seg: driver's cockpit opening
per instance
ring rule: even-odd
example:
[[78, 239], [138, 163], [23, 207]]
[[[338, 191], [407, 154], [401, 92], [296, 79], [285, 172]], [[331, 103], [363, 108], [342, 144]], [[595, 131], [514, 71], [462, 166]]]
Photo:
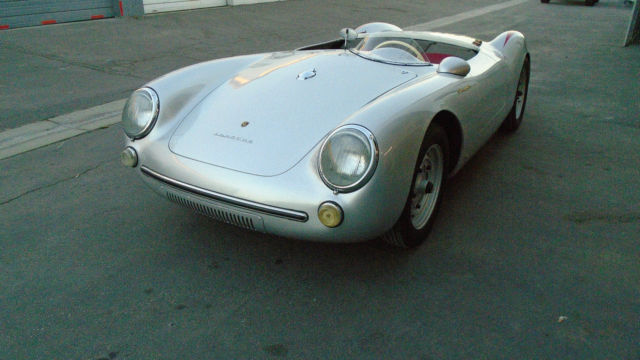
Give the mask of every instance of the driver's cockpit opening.
[[399, 65], [425, 66], [439, 64], [447, 57], [458, 57], [467, 61], [479, 53], [474, 49], [438, 41], [411, 37], [402, 32], [385, 31], [371, 34], [363, 33], [358, 34], [356, 38], [344, 39], [338, 39], [305, 47], [297, 50], [320, 50], [343, 49], [348, 50], [364, 58], [374, 61]]

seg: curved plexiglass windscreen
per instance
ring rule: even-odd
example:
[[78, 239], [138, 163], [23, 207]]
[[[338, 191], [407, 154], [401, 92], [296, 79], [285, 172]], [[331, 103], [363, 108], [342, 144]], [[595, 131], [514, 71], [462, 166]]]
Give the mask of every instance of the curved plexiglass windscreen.
[[391, 64], [404, 65], [431, 65], [424, 50], [414, 39], [386, 33], [373, 33], [349, 42], [349, 50], [358, 55], [367, 59]]

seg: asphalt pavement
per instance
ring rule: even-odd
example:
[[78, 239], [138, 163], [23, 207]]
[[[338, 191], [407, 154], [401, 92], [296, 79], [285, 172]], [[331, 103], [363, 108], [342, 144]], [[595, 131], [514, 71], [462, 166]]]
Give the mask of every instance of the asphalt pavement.
[[73, 128], [83, 128], [82, 109], [95, 118], [95, 108], [124, 98], [135, 88], [168, 71], [203, 60], [246, 53], [289, 49], [335, 37], [339, 29], [375, 20], [469, 35], [488, 40], [504, 30], [517, 29], [526, 35], [532, 62], [530, 90], [524, 123], [516, 135], [497, 135], [449, 182], [439, 217], [427, 243], [413, 251], [394, 250], [376, 241], [361, 244], [333, 245], [303, 242], [252, 233], [196, 215], [153, 194], [130, 170], [118, 164], [123, 134], [119, 126], [103, 124], [42, 147], [0, 159], [0, 359], [197, 359], [226, 358], [552, 359], [640, 359], [640, 116], [640, 47], [622, 47], [631, 9], [621, 1], [602, 0], [590, 8], [579, 2], [553, 1], [546, 5], [534, 0], [514, 2], [479, 0], [452, 3], [417, 1], [332, 1], [290, 0], [282, 2], [0, 31], [0, 133], [35, 125], [51, 119], [68, 119]]

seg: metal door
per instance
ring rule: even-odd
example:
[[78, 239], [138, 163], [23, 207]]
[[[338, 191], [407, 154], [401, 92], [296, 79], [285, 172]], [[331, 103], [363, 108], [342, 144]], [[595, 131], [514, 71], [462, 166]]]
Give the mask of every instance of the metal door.
[[115, 0], [0, 0], [0, 29], [7, 29], [26, 26], [43, 25], [83, 20], [100, 19], [115, 16], [114, 6]]

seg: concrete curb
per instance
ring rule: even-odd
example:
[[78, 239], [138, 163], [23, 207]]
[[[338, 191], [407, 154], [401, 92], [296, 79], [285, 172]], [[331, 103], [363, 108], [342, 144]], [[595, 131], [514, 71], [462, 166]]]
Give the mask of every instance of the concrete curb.
[[120, 121], [121, 115], [126, 99], [122, 99], [95, 107], [59, 116], [46, 120], [33, 123], [17, 128], [8, 130], [0, 133], [0, 159], [4, 159], [25, 152], [98, 129], [110, 126]]

